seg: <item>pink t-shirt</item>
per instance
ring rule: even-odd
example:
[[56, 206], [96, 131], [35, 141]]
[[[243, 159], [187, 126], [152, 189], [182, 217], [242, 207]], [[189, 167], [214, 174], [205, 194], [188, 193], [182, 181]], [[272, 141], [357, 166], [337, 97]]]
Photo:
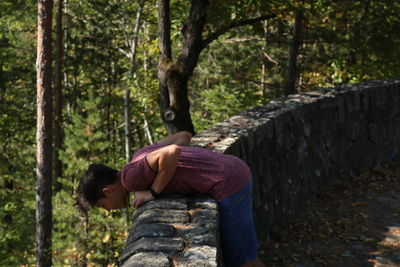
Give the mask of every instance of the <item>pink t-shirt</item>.
[[[217, 153], [207, 149], [196, 147], [181, 146], [181, 153], [179, 157], [176, 170], [172, 178], [163, 191], [163, 193], [170, 193], [193, 194], [199, 193], [206, 194], [210, 194], [215, 200], [219, 201], [240, 190], [250, 180], [250, 170], [246, 163], [239, 158], [231, 155]], [[149, 165], [146, 158], [146, 155], [163, 147], [162, 145], [156, 144], [144, 147], [136, 152], [132, 160], [121, 170], [121, 177], [122, 183], [128, 191], [140, 191], [149, 189], [155, 179], [156, 173]]]

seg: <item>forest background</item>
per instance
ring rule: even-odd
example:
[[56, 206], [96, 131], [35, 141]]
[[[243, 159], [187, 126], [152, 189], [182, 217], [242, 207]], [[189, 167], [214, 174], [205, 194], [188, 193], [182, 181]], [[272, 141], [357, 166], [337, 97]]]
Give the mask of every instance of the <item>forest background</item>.
[[[54, 19], [61, 15], [62, 41], [58, 47], [64, 53], [61, 67], [62, 102], [58, 102], [62, 113], [62, 146], [55, 160], [61, 162], [62, 168], [55, 173], [52, 201], [52, 257], [54, 266], [116, 265], [126, 237], [132, 210], [113, 212], [94, 209], [84, 214], [75, 205], [76, 190], [80, 178], [90, 163], [102, 162], [119, 170], [135, 150], [167, 134], [158, 102], [160, 86], [157, 71], [160, 55], [158, 40], [158, 1], [100, 0], [62, 0], [63, 9]], [[322, 0], [310, 1], [274, 0], [267, 1], [209, 1], [203, 35], [208, 37], [222, 29], [227, 29], [202, 50], [188, 85], [188, 96], [191, 107], [190, 114], [196, 133], [204, 130], [216, 123], [244, 109], [265, 104], [272, 99], [290, 93], [370, 80], [400, 77], [400, 2], [387, 0], [337, 1]], [[0, 266], [34, 265], [35, 261], [36, 157], [36, 72], [37, 2], [25, 0], [1, 0], [0, 5]], [[178, 53], [183, 46], [183, 34], [193, 1], [170, 1], [172, 55]], [[268, 14], [269, 19], [243, 24], [237, 23]], [[129, 133], [125, 136], [125, 127], [129, 125]], [[127, 139], [130, 143], [126, 152]]]

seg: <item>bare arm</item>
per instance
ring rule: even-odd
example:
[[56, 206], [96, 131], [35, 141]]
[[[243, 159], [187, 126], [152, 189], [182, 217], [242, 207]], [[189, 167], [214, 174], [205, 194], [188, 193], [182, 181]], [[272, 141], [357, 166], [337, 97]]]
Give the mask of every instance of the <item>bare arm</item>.
[[[151, 187], [155, 192], [160, 193], [162, 192], [173, 176], [178, 162], [179, 156], [181, 151], [178, 145], [173, 144], [150, 153], [146, 157], [147, 160], [151, 168], [157, 172], [156, 176], [151, 186]], [[154, 199], [153, 195], [152, 195], [148, 189], [144, 191], [135, 192], [135, 197], [133, 205], [136, 208], [145, 203]]]
[[169, 145], [174, 144], [182, 146], [186, 146], [189, 145], [192, 135], [190, 132], [185, 131], [181, 131], [174, 134], [161, 139], [158, 142], [157, 140], [157, 144], [162, 145]]

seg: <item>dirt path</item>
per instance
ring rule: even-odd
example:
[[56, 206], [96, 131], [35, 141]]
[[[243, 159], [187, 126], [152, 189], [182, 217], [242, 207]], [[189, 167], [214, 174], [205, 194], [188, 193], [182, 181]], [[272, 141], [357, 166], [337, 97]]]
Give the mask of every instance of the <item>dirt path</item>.
[[310, 205], [289, 224], [283, 229], [275, 229], [274, 236], [262, 254], [267, 266], [317, 267], [322, 266], [347, 267], [358, 266], [392, 267], [396, 266], [400, 267], [400, 163], [393, 164], [379, 167], [372, 171], [364, 173], [349, 182], [339, 184], [334, 186], [311, 201]]

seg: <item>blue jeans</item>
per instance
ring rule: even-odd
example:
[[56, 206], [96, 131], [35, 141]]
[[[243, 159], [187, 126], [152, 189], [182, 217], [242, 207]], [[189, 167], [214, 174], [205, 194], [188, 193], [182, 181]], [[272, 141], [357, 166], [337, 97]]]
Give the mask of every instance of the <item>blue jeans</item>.
[[220, 217], [220, 222], [221, 242], [224, 261], [227, 267], [231, 267], [238, 266], [248, 261], [255, 260], [257, 257], [257, 252], [259, 246], [254, 225], [252, 203], [252, 181], [250, 180], [241, 190], [218, 202]]

